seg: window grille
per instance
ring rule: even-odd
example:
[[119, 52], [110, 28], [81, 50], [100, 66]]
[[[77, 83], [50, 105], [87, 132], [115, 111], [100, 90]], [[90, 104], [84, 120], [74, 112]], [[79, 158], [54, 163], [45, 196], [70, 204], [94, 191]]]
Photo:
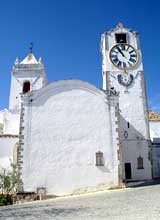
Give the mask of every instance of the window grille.
[[137, 159], [137, 169], [144, 169], [143, 164], [143, 159], [140, 155]]
[[103, 153], [99, 151], [97, 152], [96, 153], [96, 166], [104, 166], [104, 162]]

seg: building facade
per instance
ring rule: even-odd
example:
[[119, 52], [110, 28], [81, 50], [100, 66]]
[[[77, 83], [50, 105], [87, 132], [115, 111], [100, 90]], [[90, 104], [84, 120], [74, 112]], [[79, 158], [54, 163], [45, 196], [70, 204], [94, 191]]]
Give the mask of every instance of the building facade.
[[[151, 166], [150, 162], [148, 158], [148, 152], [150, 143], [149, 130], [148, 114], [146, 94], [141, 50], [140, 47], [138, 33], [128, 29], [124, 28], [122, 24], [118, 24], [116, 28], [107, 32], [102, 35], [101, 45], [102, 59], [103, 89], [105, 90], [109, 90], [113, 87], [119, 94], [120, 123], [120, 139], [125, 172], [127, 179], [146, 179], [151, 178]], [[138, 167], [138, 159], [143, 165], [140, 167]]]
[[10, 158], [14, 157], [18, 167], [18, 192], [36, 192], [40, 189], [44, 190], [47, 195], [62, 195], [104, 189], [119, 185], [127, 181], [149, 180], [150, 179], [160, 177], [160, 151], [159, 153], [160, 120], [156, 118], [153, 122], [153, 112], [148, 115], [148, 111], [142, 57], [139, 40], [138, 33], [124, 27], [120, 22], [115, 28], [103, 33], [101, 39], [102, 67], [103, 88], [99, 89], [87, 82], [79, 80], [63, 80], [51, 83], [47, 82], [45, 71], [41, 58], [37, 60], [31, 52], [21, 63], [17, 58], [13, 68], [11, 78], [11, 84], [9, 108], [0, 112], [0, 166], [4, 167], [8, 166]]

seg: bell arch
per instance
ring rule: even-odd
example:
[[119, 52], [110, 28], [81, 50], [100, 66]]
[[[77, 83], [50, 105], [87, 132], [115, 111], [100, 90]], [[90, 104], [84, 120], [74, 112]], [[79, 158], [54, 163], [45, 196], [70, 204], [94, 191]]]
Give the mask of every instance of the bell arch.
[[25, 81], [23, 84], [23, 93], [26, 93], [30, 91], [30, 81]]

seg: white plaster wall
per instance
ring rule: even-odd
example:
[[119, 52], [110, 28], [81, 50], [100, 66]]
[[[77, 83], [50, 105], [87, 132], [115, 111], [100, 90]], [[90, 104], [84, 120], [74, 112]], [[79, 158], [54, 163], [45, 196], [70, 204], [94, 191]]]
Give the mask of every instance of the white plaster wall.
[[10, 92], [9, 105], [9, 109], [20, 109], [20, 94], [22, 91], [22, 84], [18, 81], [17, 81], [16, 77], [12, 75], [11, 78], [11, 83]]
[[[140, 140], [138, 144], [137, 141], [132, 140], [124, 141], [126, 140], [122, 141], [123, 147], [123, 158], [125, 163], [131, 163], [131, 175], [133, 180], [138, 180], [151, 179], [151, 172], [150, 161], [148, 160], [149, 154], [148, 155], [148, 150], [146, 150], [146, 146], [148, 146], [148, 142], [144, 140], [145, 141]], [[137, 164], [137, 159], [139, 156], [143, 157], [143, 159], [144, 169], [137, 169], [138, 165]]]
[[5, 109], [3, 110], [1, 110], [0, 113], [0, 123], [3, 123], [4, 125], [4, 134], [8, 134], [17, 135], [19, 134], [19, 127], [20, 113], [18, 112], [13, 112], [9, 110]]
[[[111, 87], [112, 85], [118, 91], [120, 92], [119, 99], [119, 104], [121, 119], [121, 136], [123, 156], [123, 163], [131, 163], [132, 169], [132, 180], [147, 179], [151, 179], [151, 165], [148, 159], [149, 145], [148, 139], [149, 141], [149, 128], [147, 115], [146, 100], [145, 91], [143, 85], [143, 79], [142, 72], [138, 72], [136, 76], [134, 71], [132, 72], [135, 76], [135, 79], [131, 86], [126, 90], [124, 86], [119, 84], [117, 78], [117, 72], [114, 72], [114, 77], [112, 72], [109, 77]], [[137, 158], [137, 154], [139, 154], [138, 156], [142, 156], [144, 161], [144, 169], [140, 170], [137, 169]], [[125, 141], [124, 132], [127, 131], [128, 135], [127, 141]], [[129, 121], [129, 128], [126, 126]]]
[[13, 160], [13, 149], [18, 140], [18, 138], [8, 137], [0, 137], [0, 169], [4, 168], [8, 168], [10, 165], [10, 159]]
[[5, 132], [6, 134], [19, 135], [19, 128], [20, 114], [18, 113], [13, 113], [9, 112], [6, 117], [5, 120]]
[[[34, 101], [25, 107], [25, 112], [24, 149], [22, 171], [22, 178], [24, 191], [36, 191], [36, 187], [46, 187], [48, 194], [55, 194], [59, 195], [72, 193], [76, 191], [91, 190], [99, 188], [107, 187], [118, 184], [118, 170], [117, 141], [118, 133], [116, 132], [117, 126], [115, 123], [116, 119], [115, 112], [115, 104], [112, 103], [108, 104], [106, 95], [95, 87], [83, 82], [74, 80], [62, 81], [52, 84], [38, 92], [38, 96], [32, 97]], [[105, 166], [99, 167], [95, 166], [95, 153], [100, 150], [104, 153]]]
[[159, 138], [160, 140], [160, 121], [149, 121], [150, 132], [150, 136], [152, 141], [156, 142], [156, 140], [157, 138], [160, 144]]
[[[13, 157], [13, 152], [15, 144], [18, 140], [18, 138], [5, 136], [2, 135], [0, 138], [0, 169], [3, 168], [8, 168], [10, 164], [10, 158], [12, 161]], [[0, 111], [0, 123], [3, 123], [4, 125], [4, 133], [2, 134], [6, 135], [8, 134], [11, 135], [18, 135], [19, 133], [19, 113], [12, 113], [6, 109]]]
[[8, 168], [10, 164], [10, 158], [12, 161], [13, 157], [13, 152], [15, 144], [18, 140], [18, 139], [19, 138], [6, 136], [7, 134], [10, 135], [18, 135], [19, 133], [19, 117], [20, 119], [19, 113], [12, 112], [6, 109], [0, 111], [0, 123], [3, 123], [4, 125], [4, 135], [0, 136], [0, 169], [3, 168]]
[[147, 120], [148, 122], [146, 107], [146, 103], [145, 99], [146, 99], [145, 95], [145, 91], [143, 89], [143, 77], [141, 72], [140, 74], [140, 72], [136, 74], [136, 70], [131, 73], [135, 76], [135, 78], [132, 84], [128, 89], [119, 83], [117, 79], [117, 75], [121, 72], [116, 71], [118, 72], [114, 72], [110, 73], [109, 79], [110, 81], [110, 85], [115, 87], [116, 91], [120, 92], [119, 97], [119, 106], [121, 111], [120, 113], [123, 118], [123, 127], [127, 129], [127, 122], [129, 122], [132, 127], [134, 127], [135, 132], [133, 132], [129, 134], [130, 138], [136, 138], [137, 136], [149, 139], [148, 130], [148, 125]]
[[160, 121], [149, 121], [150, 132], [150, 136], [152, 143], [152, 164], [153, 174], [153, 178], [159, 178], [160, 176]]

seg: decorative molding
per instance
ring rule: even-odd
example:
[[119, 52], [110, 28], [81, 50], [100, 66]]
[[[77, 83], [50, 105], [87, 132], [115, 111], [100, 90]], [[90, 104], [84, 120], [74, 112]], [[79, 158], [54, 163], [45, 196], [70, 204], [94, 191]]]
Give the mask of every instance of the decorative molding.
[[124, 74], [120, 74], [117, 76], [118, 80], [118, 82], [122, 85], [126, 87], [129, 87], [132, 83], [134, 78], [132, 74], [127, 74], [126, 72], [124, 76]]

